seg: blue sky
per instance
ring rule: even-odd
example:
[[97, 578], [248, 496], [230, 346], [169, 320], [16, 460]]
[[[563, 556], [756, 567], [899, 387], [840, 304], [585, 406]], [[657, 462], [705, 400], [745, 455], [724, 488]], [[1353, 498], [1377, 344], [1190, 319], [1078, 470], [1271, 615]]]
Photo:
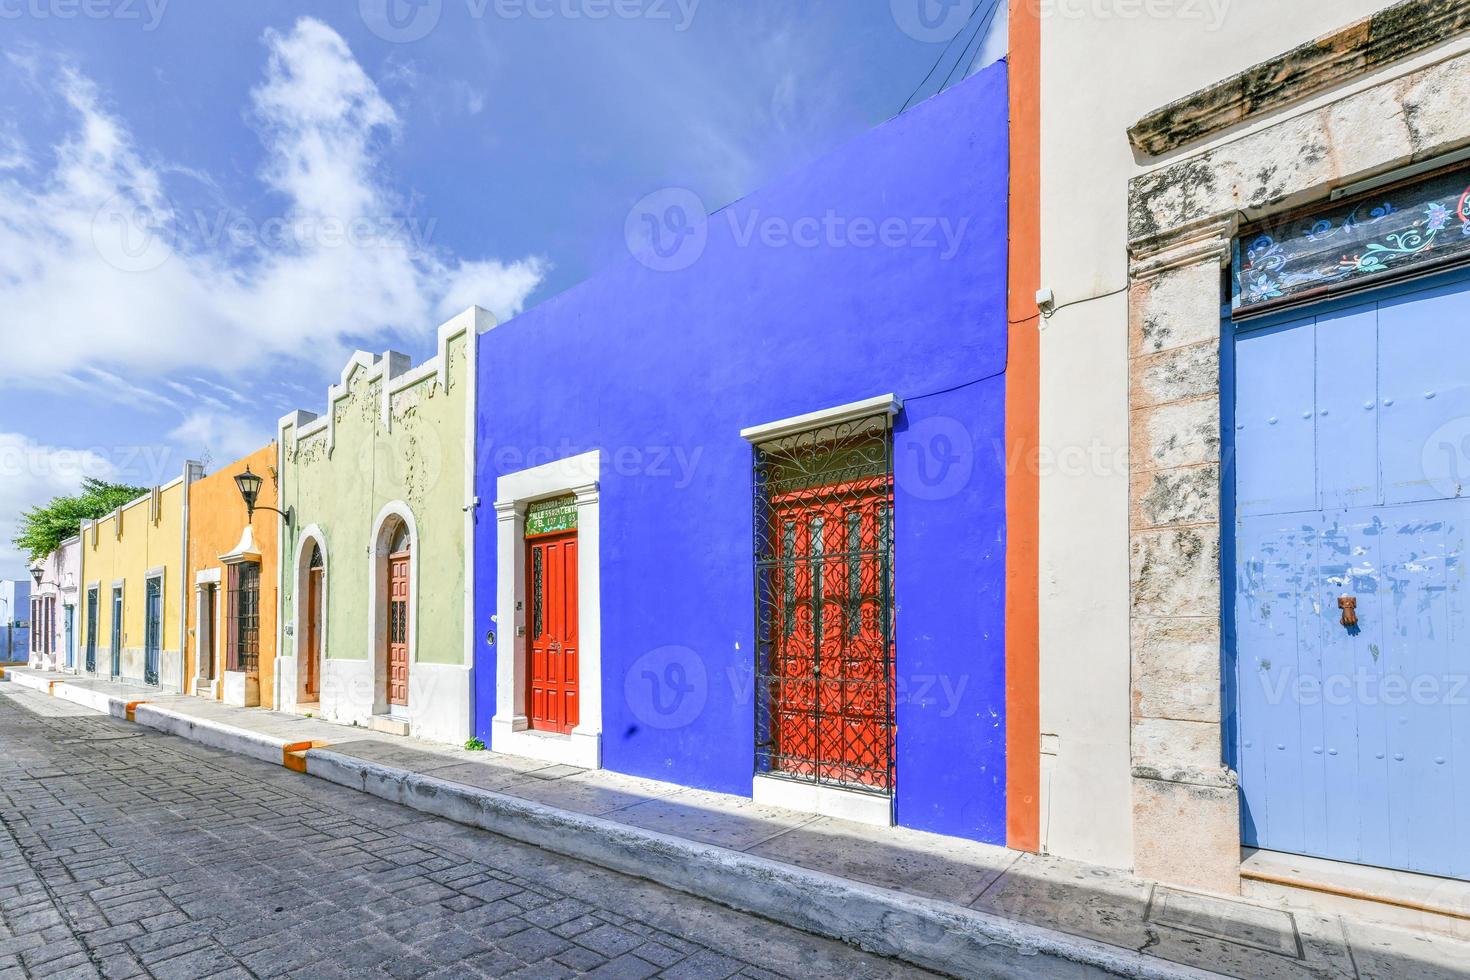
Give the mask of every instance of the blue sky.
[[[0, 490], [0, 578], [25, 574], [10, 544], [13, 515], [92, 474], [147, 485], [176, 477], [186, 458], [208, 457], [214, 469], [270, 441], [277, 417], [297, 407], [321, 411], [326, 387], [354, 347], [430, 356], [436, 324], [474, 302], [506, 319], [593, 274], [625, 254], [624, 222], [635, 201], [666, 187], [688, 188], [713, 210], [896, 114], [958, 34], [919, 96], [1000, 55], [1005, 26], [986, 0], [368, 0], [208, 3], [176, 0], [8, 0], [0, 6]], [[960, 42], [987, 32], [961, 57]]]

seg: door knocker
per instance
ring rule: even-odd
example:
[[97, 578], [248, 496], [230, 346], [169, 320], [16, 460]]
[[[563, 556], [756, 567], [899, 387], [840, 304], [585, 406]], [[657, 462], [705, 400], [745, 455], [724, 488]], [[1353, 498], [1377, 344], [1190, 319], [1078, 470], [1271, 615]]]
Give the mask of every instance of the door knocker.
[[1343, 596], [1338, 599], [1338, 607], [1342, 610], [1341, 625], [1350, 629], [1358, 625], [1356, 610], [1357, 600], [1356, 596]]

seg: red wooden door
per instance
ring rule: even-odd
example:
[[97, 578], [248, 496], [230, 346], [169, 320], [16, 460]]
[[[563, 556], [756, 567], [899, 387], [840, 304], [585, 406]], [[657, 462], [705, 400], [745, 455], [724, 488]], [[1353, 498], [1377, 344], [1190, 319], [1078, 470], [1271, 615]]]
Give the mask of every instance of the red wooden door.
[[891, 501], [887, 478], [793, 493], [774, 500], [777, 570], [773, 583], [778, 614], [774, 618], [771, 706], [775, 769], [824, 781], [891, 789], [893, 654], [890, 625], [889, 564]]
[[410, 608], [409, 552], [400, 552], [389, 556], [388, 565], [389, 591], [387, 700], [390, 705], [407, 706], [409, 662], [408, 643]]
[[305, 677], [304, 688], [307, 697], [313, 699], [319, 696], [320, 685], [321, 653], [322, 576], [323, 572], [322, 567], [311, 567], [308, 573], [307, 605], [306, 612], [307, 635], [304, 662]]
[[530, 729], [569, 734], [579, 721], [578, 682], [579, 663], [577, 569], [577, 534], [572, 530], [528, 539], [527, 574], [529, 599], [528, 622], [527, 715]]

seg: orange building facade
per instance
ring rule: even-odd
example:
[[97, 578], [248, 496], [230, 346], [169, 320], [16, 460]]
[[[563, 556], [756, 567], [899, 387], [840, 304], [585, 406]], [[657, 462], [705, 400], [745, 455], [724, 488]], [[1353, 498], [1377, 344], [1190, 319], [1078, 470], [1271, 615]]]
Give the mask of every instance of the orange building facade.
[[[190, 693], [240, 706], [275, 707], [274, 664], [276, 650], [278, 569], [278, 514], [262, 508], [277, 508], [280, 495], [275, 477], [276, 443], [271, 444], [191, 484], [189, 491], [190, 525], [187, 577], [189, 588], [185, 669]], [[264, 478], [256, 504], [258, 508], [250, 518], [234, 478], [247, 469]]]

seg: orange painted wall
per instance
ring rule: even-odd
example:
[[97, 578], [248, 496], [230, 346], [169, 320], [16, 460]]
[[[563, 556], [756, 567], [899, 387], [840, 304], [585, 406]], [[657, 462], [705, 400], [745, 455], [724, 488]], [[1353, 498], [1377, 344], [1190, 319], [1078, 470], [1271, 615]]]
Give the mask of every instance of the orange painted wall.
[[1010, 0], [1009, 66], [1011, 143], [1010, 164], [1009, 346], [1006, 412], [1006, 459], [1024, 461], [1007, 475], [1007, 509], [1006, 722], [1007, 730], [1007, 843], [1012, 848], [1034, 852], [1040, 849], [1039, 565], [1039, 474], [1031, 464], [1040, 439], [1040, 353], [1035, 296], [1040, 284], [1040, 160], [1041, 24], [1036, 5], [1028, 0]]
[[[190, 493], [189, 562], [186, 579], [190, 584], [190, 599], [187, 607], [188, 627], [185, 667], [191, 693], [198, 668], [198, 598], [194, 586], [201, 571], [220, 569], [218, 600], [221, 610], [225, 608], [228, 574], [218, 557], [235, 549], [246, 527], [246, 510], [233, 478], [247, 466], [264, 480], [257, 501], [258, 506], [279, 507], [278, 485], [271, 472], [276, 462], [276, 446], [274, 442], [247, 457], [219, 468], [216, 472], [192, 484]], [[270, 511], [256, 510], [252, 522], [255, 549], [261, 554], [259, 668], [260, 706], [273, 707], [274, 660], [276, 655], [278, 567], [278, 515]], [[216, 679], [223, 668], [224, 645], [220, 642], [216, 656]]]

